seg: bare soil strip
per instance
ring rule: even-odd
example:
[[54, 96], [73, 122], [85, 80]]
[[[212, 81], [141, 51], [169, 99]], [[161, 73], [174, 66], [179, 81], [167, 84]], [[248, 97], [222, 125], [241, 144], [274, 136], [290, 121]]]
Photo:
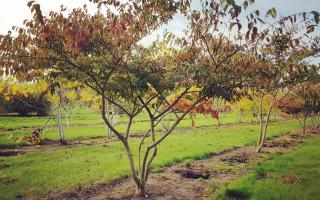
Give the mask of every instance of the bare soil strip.
[[49, 194], [46, 199], [131, 199], [136, 199], [141, 200], [146, 199], [159, 200], [188, 200], [201, 199], [207, 197], [207, 189], [210, 184], [218, 184], [227, 182], [232, 180], [247, 173], [248, 169], [260, 162], [271, 158], [273, 155], [285, 153], [287, 149], [314, 137], [320, 132], [318, 131], [310, 131], [304, 136], [291, 133], [268, 139], [262, 153], [255, 153], [255, 146], [237, 147], [230, 150], [208, 156], [208, 158], [202, 160], [194, 161], [190, 163], [178, 164], [166, 168], [159, 172], [151, 174], [145, 191], [149, 192], [147, 197], [138, 197], [134, 195], [135, 189], [130, 178], [124, 178], [107, 183], [96, 185], [89, 188], [77, 188], [71, 192], [59, 192]]

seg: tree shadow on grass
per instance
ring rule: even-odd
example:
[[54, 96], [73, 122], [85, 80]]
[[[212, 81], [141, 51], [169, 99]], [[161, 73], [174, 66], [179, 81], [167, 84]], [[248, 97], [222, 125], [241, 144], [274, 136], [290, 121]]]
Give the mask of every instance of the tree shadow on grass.
[[250, 199], [250, 193], [248, 191], [237, 189], [226, 189], [225, 193], [225, 197], [227, 197], [227, 199], [234, 200], [246, 200]]

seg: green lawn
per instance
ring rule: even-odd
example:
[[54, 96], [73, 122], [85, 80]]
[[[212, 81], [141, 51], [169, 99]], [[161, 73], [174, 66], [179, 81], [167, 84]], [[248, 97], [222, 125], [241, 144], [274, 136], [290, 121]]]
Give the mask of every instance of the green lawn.
[[[59, 190], [68, 190], [73, 188], [79, 184], [86, 186], [95, 183], [109, 181], [122, 176], [129, 174], [127, 159], [123, 149], [119, 142], [113, 142], [105, 146], [101, 145], [76, 147], [51, 150], [47, 150], [42, 152], [28, 153], [20, 156], [1, 158], [0, 191], [0, 196], [4, 199], [12, 199], [19, 195], [26, 197], [44, 195], [50, 191]], [[199, 159], [203, 158], [211, 153], [215, 153], [238, 146], [242, 146], [255, 143], [256, 142], [259, 125], [237, 125], [233, 127], [223, 128], [201, 128], [187, 134], [171, 135], [160, 145], [158, 153], [153, 165], [155, 169], [160, 169], [161, 167], [186, 160]], [[297, 121], [281, 121], [283, 122], [272, 123], [269, 128], [268, 137], [281, 134], [286, 133], [298, 127]], [[138, 139], [133, 139], [131, 144], [135, 155], [137, 154]]]
[[[29, 128], [40, 127], [44, 125], [48, 118], [47, 116], [40, 117], [38, 116], [32, 116], [22, 117], [15, 115], [9, 116], [0, 116], [0, 129], [12, 129]], [[77, 107], [72, 111], [71, 116], [71, 122], [70, 120], [71, 125], [83, 125], [98, 124], [102, 124], [104, 123], [101, 116], [100, 112], [94, 111], [89, 108], [83, 107]], [[145, 114], [141, 114], [136, 117], [136, 121], [142, 121], [146, 120], [146, 116]], [[62, 112], [62, 117], [63, 121], [62, 121], [65, 126], [66, 123], [65, 116], [66, 112]], [[49, 122], [49, 126], [56, 126], [56, 119]], [[119, 117], [118, 120], [120, 122], [124, 122], [128, 120], [124, 117]], [[55, 117], [57, 116], [53, 116], [53, 118]]]
[[[29, 128], [42, 127], [45, 123], [49, 117], [27, 116], [29, 117], [9, 116], [0, 116], [0, 129], [8, 129], [12, 130], [24, 128]], [[100, 113], [92, 111], [88, 108], [77, 108], [73, 111], [70, 123], [74, 126], [77, 125], [85, 125], [104, 124]], [[236, 118], [234, 113], [222, 113], [222, 123], [235, 123]], [[146, 114], [140, 114], [133, 119], [137, 122], [147, 122], [148, 118]], [[210, 118], [213, 122], [213, 124], [217, 124], [216, 120], [214, 120], [207, 116], [200, 115], [196, 116], [196, 120], [206, 119]], [[118, 121], [123, 123], [129, 120], [123, 116], [118, 117]], [[51, 120], [49, 123], [49, 126], [56, 126], [55, 120]], [[64, 116], [62, 117], [64, 126], [66, 123]], [[196, 125], [201, 125], [202, 123], [201, 121], [199, 122], [196, 121]], [[251, 120], [247, 116], [246, 121]]]
[[[21, 117], [13, 115], [14, 116], [0, 116], [0, 129], [17, 129], [22, 128], [39, 127], [43, 126], [46, 121], [47, 121], [48, 117], [29, 116], [25, 117]], [[79, 107], [74, 110], [71, 116], [72, 116], [71, 123], [76, 125], [77, 124], [90, 124], [101, 123], [103, 122], [100, 114], [96, 112], [94, 112], [87, 108], [81, 108]], [[51, 125], [55, 125], [55, 123], [53, 120], [48, 124]], [[62, 121], [65, 122], [65, 120]]]
[[[100, 136], [107, 136], [105, 125], [101, 121], [101, 117], [87, 110], [82, 111], [77, 109], [77, 113], [74, 114], [77, 120], [72, 120], [72, 125], [81, 124], [81, 126], [72, 126], [68, 127], [64, 126], [65, 134], [65, 138], [68, 140], [73, 140], [77, 139], [90, 138]], [[41, 126], [45, 122], [46, 118], [36, 117], [0, 117], [0, 121], [6, 119], [6, 123], [8, 127], [15, 127], [16, 129], [12, 131], [0, 131], [0, 147], [14, 146], [18, 146], [26, 144], [22, 137], [31, 135], [33, 129], [17, 129], [23, 124], [27, 124], [31, 127]], [[145, 115], [139, 115], [136, 120], [132, 126], [131, 131], [134, 133], [143, 133], [150, 129], [150, 125], [148, 119]], [[213, 126], [217, 126], [217, 121], [213, 119], [209, 116], [198, 115], [195, 119], [196, 127]], [[57, 141], [59, 140], [58, 130], [54, 127], [50, 127], [44, 130], [44, 135], [47, 139]], [[222, 113], [222, 124], [231, 124], [235, 123], [235, 118], [234, 113]], [[187, 117], [178, 125], [178, 129], [191, 127], [191, 121], [189, 117]], [[115, 127], [122, 132], [125, 132], [126, 128], [126, 124], [124, 123], [125, 117], [119, 119], [120, 123]], [[162, 127], [160, 123], [155, 130], [161, 131]], [[95, 117], [91, 119], [88, 116]], [[4, 125], [0, 123], [2, 127]], [[249, 118], [246, 119], [249, 121]], [[50, 122], [53, 123], [54, 121]]]
[[295, 147], [284, 154], [275, 156], [272, 159], [259, 164], [252, 169], [249, 174], [235, 181], [222, 186], [214, 192], [211, 192], [211, 199], [226, 199], [238, 197], [243, 199], [262, 200], [314, 200], [320, 198], [320, 136], [314, 139], [306, 142]]

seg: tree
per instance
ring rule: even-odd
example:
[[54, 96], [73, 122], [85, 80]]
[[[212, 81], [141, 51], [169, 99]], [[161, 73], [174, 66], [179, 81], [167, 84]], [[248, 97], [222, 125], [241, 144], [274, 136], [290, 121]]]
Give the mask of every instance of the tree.
[[[243, 121], [246, 117], [250, 117], [252, 123], [253, 122], [259, 122], [258, 115], [259, 109], [258, 111], [258, 106], [257, 97], [255, 93], [255, 92], [248, 91], [248, 93], [247, 95], [243, 97], [238, 101], [233, 104], [233, 109], [236, 115], [236, 121], [239, 123], [243, 122]], [[264, 107], [265, 107], [266, 103], [263, 103]]]
[[[317, 67], [302, 61], [307, 57], [314, 53], [312, 50], [306, 48], [290, 48], [289, 44], [292, 36], [288, 34], [281, 36], [276, 32], [271, 41], [271, 45], [264, 49], [264, 53], [267, 57], [269, 61], [265, 70], [269, 71], [267, 76], [272, 76], [272, 78], [265, 78], [265, 71], [262, 71], [258, 76], [262, 84], [255, 84], [254, 88], [260, 96], [259, 117], [260, 115], [260, 127], [259, 138], [257, 144], [257, 152], [260, 152], [264, 144], [272, 110], [277, 103], [287, 96], [296, 85], [311, 80], [319, 80], [319, 76]], [[267, 97], [271, 98], [266, 114], [263, 113], [263, 99]]]
[[[220, 111], [215, 110], [213, 106], [214, 102], [212, 99], [205, 99], [195, 106], [194, 107], [189, 113], [189, 115], [192, 121], [192, 125], [193, 129], [195, 126], [195, 122], [194, 117], [198, 114], [206, 115], [210, 115], [213, 119], [217, 119], [218, 123], [218, 127], [219, 125], [220, 127], [219, 114]], [[186, 112], [186, 111], [190, 106], [194, 100], [192, 99], [199, 98], [195, 95], [191, 95], [179, 100], [176, 104], [174, 108], [181, 112]]]
[[[48, 16], [44, 17], [41, 11], [40, 6], [32, 1], [28, 3], [34, 15], [34, 19], [25, 21], [25, 27], [14, 29], [19, 33], [14, 38], [11, 33], [0, 38], [1, 43], [1, 66], [18, 78], [31, 79], [36, 76], [63, 77], [69, 80], [78, 81], [96, 91], [102, 102], [101, 113], [105, 123], [122, 143], [127, 153], [132, 178], [137, 187], [138, 195], [145, 195], [145, 188], [154, 158], [156, 157], [159, 144], [167, 138], [186, 115], [200, 103], [205, 100], [215, 98], [220, 98], [230, 101], [237, 99], [243, 95], [242, 89], [250, 84], [252, 79], [252, 70], [260, 70], [253, 65], [247, 66], [248, 59], [247, 55], [248, 45], [239, 45], [224, 34], [221, 27], [216, 26], [221, 21], [223, 25], [230, 24], [224, 22], [227, 15], [236, 21], [241, 10], [241, 6], [237, 6], [233, 1], [227, 1], [220, 4], [213, 2], [209, 3], [205, 2], [203, 11], [190, 11], [190, 1], [159, 1], [145, 0], [127, 1], [123, 3], [111, 0], [107, 1], [92, 0], [100, 6], [106, 5], [107, 12], [103, 15], [100, 10], [95, 15], [90, 15], [85, 7], [77, 9], [66, 15], [62, 6], [60, 13], [50, 12]], [[156, 42], [149, 47], [139, 46], [139, 41], [170, 20], [178, 11], [187, 16], [190, 22], [186, 37], [182, 38], [174, 37], [170, 34], [165, 37], [164, 44], [168, 47], [168, 51], [160, 51], [162, 43]], [[148, 114], [150, 125], [150, 129], [142, 138], [139, 144], [137, 166], [130, 145], [130, 129], [134, 118], [144, 110]], [[181, 113], [176, 113], [176, 118], [168, 130], [160, 136], [155, 134], [155, 128], [158, 124], [168, 113], [172, 113], [176, 104], [183, 98], [191, 94], [195, 94], [195, 98], [188, 108]], [[127, 130], [123, 133], [114, 127], [106, 115], [107, 102], [120, 109], [128, 118]], [[250, 27], [252, 42], [257, 36], [257, 29]], [[168, 97], [174, 93], [178, 95], [172, 102], [168, 102]], [[200, 90], [190, 90], [194, 85]], [[244, 2], [243, 8], [248, 6], [248, 1]], [[170, 42], [175, 42], [174, 47], [170, 47]], [[236, 26], [242, 27], [239, 21]]]
[[312, 117], [312, 122], [315, 129], [317, 129], [318, 125], [316, 117], [319, 115], [320, 109], [319, 95], [320, 93], [319, 88], [316, 84], [312, 83], [303, 83], [305, 84], [301, 84], [295, 88], [294, 93], [296, 95], [292, 95], [285, 98], [278, 102], [277, 105], [283, 112], [294, 117], [294, 118], [298, 120], [303, 130], [303, 135], [305, 135], [307, 119]]
[[49, 101], [47, 85], [44, 81], [40, 81], [36, 83], [20, 82], [15, 81], [13, 77], [8, 77], [1, 81], [1, 86], [2, 85], [0, 89], [1, 93], [1, 102], [0, 102], [7, 111], [17, 113], [21, 116], [26, 116], [30, 114], [35, 113], [39, 116], [46, 116], [50, 113], [51, 102]]
[[[308, 47], [302, 47], [305, 41], [304, 32], [306, 27], [307, 34], [312, 33], [319, 22], [319, 13], [317, 12], [295, 14], [279, 18], [275, 22], [265, 23], [267, 20], [262, 18], [258, 10], [254, 11], [246, 16], [248, 23], [248, 29], [245, 30], [239, 18], [242, 8], [246, 8], [250, 2], [244, 1], [243, 6], [239, 6], [233, 1], [227, 1], [231, 6], [229, 12], [231, 16], [226, 17], [225, 12], [229, 8], [215, 2], [205, 3], [202, 12], [194, 11], [191, 16], [190, 33], [189, 38], [196, 40], [201, 47], [207, 52], [208, 57], [215, 69], [215, 76], [213, 76], [211, 82], [217, 80], [222, 77], [227, 73], [230, 81], [237, 82], [238, 74], [245, 75], [247, 81], [252, 83], [246, 85], [247, 90], [257, 91], [262, 94], [261, 103], [266, 94], [272, 95], [275, 99], [280, 90], [305, 79], [308, 73], [317, 74], [317, 70], [315, 66], [311, 67], [306, 64], [299, 63], [302, 59], [311, 54]], [[270, 105], [266, 117], [266, 123], [264, 123], [263, 112], [259, 112], [261, 125], [257, 149], [258, 153], [262, 148], [267, 130], [270, 114], [274, 104], [274, 100]], [[271, 18], [277, 17], [275, 8], [272, 8], [265, 14]], [[229, 36], [218, 31], [228, 29], [230, 30]], [[191, 43], [186, 38], [180, 43]], [[228, 62], [234, 62], [233, 68], [231, 68], [232, 64]], [[262, 111], [262, 103], [260, 105]]]

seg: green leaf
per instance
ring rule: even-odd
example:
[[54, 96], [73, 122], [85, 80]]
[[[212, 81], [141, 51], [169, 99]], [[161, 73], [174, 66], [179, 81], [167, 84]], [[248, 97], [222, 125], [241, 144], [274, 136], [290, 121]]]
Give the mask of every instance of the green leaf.
[[267, 11], [266, 16], [272, 16], [270, 17], [276, 18], [277, 16], [277, 12], [275, 7], [273, 7]]
[[235, 5], [235, 0], [226, 0], [227, 4], [232, 5], [232, 6]]
[[319, 24], [320, 20], [320, 16], [319, 12], [315, 11], [310, 12], [314, 15], [314, 20], [316, 24]]

